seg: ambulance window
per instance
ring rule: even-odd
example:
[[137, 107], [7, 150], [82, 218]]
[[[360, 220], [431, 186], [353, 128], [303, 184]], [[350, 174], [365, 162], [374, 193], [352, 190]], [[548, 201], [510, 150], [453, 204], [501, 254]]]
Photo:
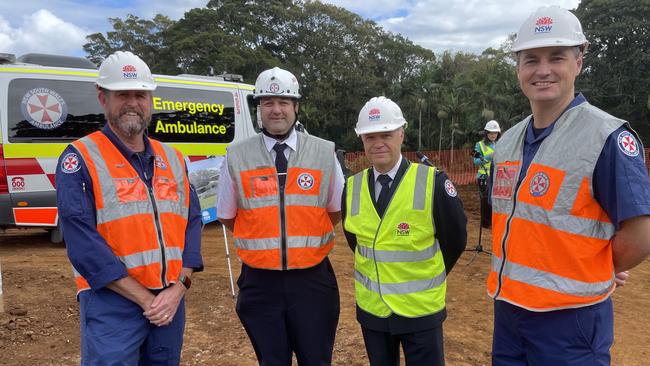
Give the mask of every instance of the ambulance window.
[[235, 117], [233, 92], [182, 88], [158, 87], [154, 93], [151, 125], [148, 130], [150, 136], [164, 142], [181, 142], [228, 143], [234, 139], [235, 131]]
[[68, 141], [82, 137], [101, 128], [105, 122], [103, 112], [97, 100], [97, 96], [94, 84], [90, 82], [37, 79], [15, 79], [10, 82], [8, 96], [8, 138], [10, 142], [21, 143], [38, 142], [43, 140], [55, 142], [59, 140]]

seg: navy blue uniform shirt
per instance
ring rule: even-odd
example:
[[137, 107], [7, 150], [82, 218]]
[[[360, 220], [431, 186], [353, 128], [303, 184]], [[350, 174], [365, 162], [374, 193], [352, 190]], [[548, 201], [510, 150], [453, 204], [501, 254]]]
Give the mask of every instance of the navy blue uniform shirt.
[[[592, 187], [595, 199], [604, 210], [617, 230], [622, 222], [628, 219], [644, 215], [650, 215], [650, 187], [647, 169], [644, 160], [644, 151], [641, 142], [636, 140], [637, 155], [629, 153], [618, 139], [619, 135], [629, 129], [625, 126], [621, 126], [608, 137], [596, 164], [592, 179]], [[532, 118], [526, 132], [521, 170], [517, 186], [520, 185], [530, 164], [544, 139], [552, 132], [555, 122], [545, 129], [534, 129]], [[585, 96], [578, 94], [563, 113], [576, 106], [586, 102]]]
[[[115, 281], [128, 276], [126, 268], [114, 254], [104, 239], [96, 229], [96, 209], [92, 181], [80, 153], [70, 144], [64, 151], [58, 161], [56, 172], [56, 185], [58, 213], [66, 244], [68, 256], [73, 266], [88, 282], [92, 289], [99, 289]], [[202, 271], [203, 265], [200, 249], [201, 231], [201, 217], [199, 199], [194, 189], [190, 184], [190, 201], [188, 223], [185, 236], [185, 246], [183, 254], [183, 267], [192, 268], [196, 271]], [[131, 164], [143, 181], [150, 187], [154, 164], [154, 155], [148, 137], [144, 137], [145, 151], [138, 153], [132, 151], [122, 143], [107, 125], [101, 130]], [[77, 154], [78, 166], [68, 165], [63, 169], [64, 159], [69, 153]]]

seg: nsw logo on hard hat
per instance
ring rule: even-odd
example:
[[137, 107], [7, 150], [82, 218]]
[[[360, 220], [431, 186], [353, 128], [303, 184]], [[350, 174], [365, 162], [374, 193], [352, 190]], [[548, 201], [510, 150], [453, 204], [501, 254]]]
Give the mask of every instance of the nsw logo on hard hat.
[[381, 110], [378, 108], [372, 108], [369, 112], [369, 121], [376, 121], [380, 119], [381, 117]]
[[269, 87], [269, 91], [273, 93], [278, 93], [280, 90], [280, 88], [278, 84], [276, 83], [271, 83]]
[[551, 31], [553, 23], [553, 19], [549, 17], [544, 17], [537, 19], [534, 32], [535, 34], [544, 33], [548, 33]]
[[138, 75], [137, 70], [134, 66], [129, 64], [130, 65], [126, 65], [122, 68], [123, 78], [126, 79], [137, 79]]
[[65, 122], [68, 109], [65, 100], [57, 93], [53, 90], [46, 88], [35, 88], [28, 91], [23, 97], [21, 101], [21, 111], [24, 117], [29, 123], [35, 127], [48, 130], [56, 128]]

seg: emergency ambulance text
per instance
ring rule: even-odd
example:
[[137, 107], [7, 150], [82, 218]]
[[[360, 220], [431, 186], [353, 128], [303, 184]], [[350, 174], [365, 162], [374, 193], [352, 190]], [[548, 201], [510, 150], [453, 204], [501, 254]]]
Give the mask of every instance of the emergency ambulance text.
[[224, 125], [210, 125], [200, 124], [195, 121], [187, 124], [176, 120], [176, 123], [164, 123], [160, 120], [157, 120], [154, 133], [165, 133], [188, 134], [213, 134], [217, 135], [221, 134], [224, 135], [227, 131], [227, 127]]
[[164, 110], [187, 111], [192, 115], [198, 112], [205, 112], [216, 113], [221, 116], [223, 114], [225, 106], [224, 104], [210, 103], [191, 102], [183, 101], [184, 102], [178, 101], [164, 100], [159, 97], [153, 97], [153, 106], [154, 110]]

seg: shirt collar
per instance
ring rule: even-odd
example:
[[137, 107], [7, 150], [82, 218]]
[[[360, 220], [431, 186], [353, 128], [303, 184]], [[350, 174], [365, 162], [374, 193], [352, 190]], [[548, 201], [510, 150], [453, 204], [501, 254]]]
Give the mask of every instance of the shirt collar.
[[276, 143], [284, 143], [294, 151], [297, 151], [297, 135], [296, 131], [292, 129], [291, 133], [286, 139], [282, 141], [278, 141], [275, 139], [264, 134], [262, 134], [266, 149], [270, 152], [273, 148]]
[[403, 158], [400, 154], [400, 156], [398, 160], [394, 166], [389, 171], [385, 173], [382, 173], [378, 172], [373, 166], [373, 170], [375, 181], [379, 176], [380, 174], [384, 174], [389, 176], [393, 181], [401, 164]]
[[[138, 152], [134, 152], [123, 143], [112, 130], [107, 123], [102, 129], [101, 131], [117, 148], [128, 161]], [[154, 155], [149, 139], [146, 134], [143, 136], [145, 149], [144, 152], [144, 157], [148, 158]]]
[[533, 131], [533, 117], [531, 117], [530, 121], [527, 128], [526, 135], [526, 143], [534, 143], [542, 140], [548, 136], [552, 131], [556, 122], [568, 111], [573, 108], [587, 101], [582, 93], [576, 93], [574, 98], [571, 102], [552, 124], [547, 127], [536, 137]]

